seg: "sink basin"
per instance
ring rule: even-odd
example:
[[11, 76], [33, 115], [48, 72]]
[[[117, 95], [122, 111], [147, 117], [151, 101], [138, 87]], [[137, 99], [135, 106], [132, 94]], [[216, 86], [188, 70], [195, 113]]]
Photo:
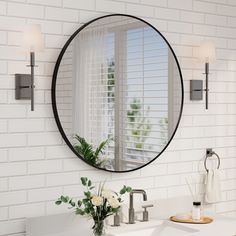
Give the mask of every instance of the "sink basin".
[[[127, 225], [121, 226], [120, 230], [114, 230], [114, 232], [110, 231], [109, 236], [158, 236], [178, 236], [189, 235], [189, 234], [198, 232], [198, 230], [193, 229], [186, 226], [185, 226], [167, 221], [157, 221], [155, 225], [155, 222], [154, 222], [148, 225], [148, 222], [144, 223], [140, 223], [143, 225], [141, 227], [139, 222], [137, 225]], [[147, 224], [146, 226], [144, 225]]]

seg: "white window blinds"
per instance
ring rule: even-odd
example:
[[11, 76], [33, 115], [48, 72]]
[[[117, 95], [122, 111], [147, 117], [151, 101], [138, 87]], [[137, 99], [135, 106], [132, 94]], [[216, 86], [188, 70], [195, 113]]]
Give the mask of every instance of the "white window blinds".
[[134, 167], [138, 164], [142, 165], [153, 159], [160, 151], [167, 142], [168, 138], [166, 132], [168, 129], [168, 47], [162, 38], [151, 27], [139, 27], [132, 29], [125, 30], [122, 46], [126, 49], [119, 52], [120, 58], [123, 69], [123, 77], [118, 79], [123, 81], [120, 87], [121, 98], [119, 109], [120, 118], [122, 127], [119, 134], [120, 138], [120, 153], [122, 157], [122, 161], [118, 165], [124, 165], [128, 169]]

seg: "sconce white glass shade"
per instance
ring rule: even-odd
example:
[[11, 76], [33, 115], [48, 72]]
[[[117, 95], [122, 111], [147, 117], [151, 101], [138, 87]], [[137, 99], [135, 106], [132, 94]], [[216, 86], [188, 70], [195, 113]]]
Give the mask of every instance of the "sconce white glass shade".
[[43, 34], [42, 34], [40, 25], [36, 24], [30, 24], [25, 26], [23, 31], [22, 38], [22, 45], [21, 45], [24, 52], [36, 52], [43, 51], [44, 47], [44, 43]]
[[216, 59], [216, 51], [214, 43], [210, 41], [203, 41], [200, 45], [198, 51], [198, 57], [201, 62], [207, 63], [214, 62]]

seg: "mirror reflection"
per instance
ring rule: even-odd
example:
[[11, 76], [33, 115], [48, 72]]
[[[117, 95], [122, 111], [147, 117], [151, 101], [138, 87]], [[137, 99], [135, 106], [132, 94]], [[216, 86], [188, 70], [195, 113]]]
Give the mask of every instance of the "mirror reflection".
[[123, 15], [112, 15], [97, 20], [89, 24], [73, 38], [62, 57], [56, 78], [56, 85], [55, 89], [58, 118], [65, 134], [75, 152], [88, 163], [96, 167], [114, 171], [129, 171], [140, 167], [150, 162], [160, 154], [172, 138], [177, 127], [181, 115], [183, 94], [182, 87], [182, 79], [176, 59], [167, 43], [159, 33], [154, 28], [142, 21], [132, 17]]

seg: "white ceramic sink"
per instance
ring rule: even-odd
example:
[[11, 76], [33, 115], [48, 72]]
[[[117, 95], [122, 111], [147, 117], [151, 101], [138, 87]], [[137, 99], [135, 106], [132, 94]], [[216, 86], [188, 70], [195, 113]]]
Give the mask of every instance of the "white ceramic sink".
[[131, 227], [127, 226], [123, 226], [121, 230], [113, 230], [114, 232], [110, 231], [109, 236], [160, 236], [176, 236], [191, 235], [191, 233], [195, 233], [199, 231], [198, 230], [190, 228], [189, 227], [167, 221], [156, 221], [156, 225], [153, 221], [148, 227], [148, 223], [146, 222], [147, 225], [145, 227], [145, 223], [141, 223], [142, 225], [141, 227], [139, 222], [137, 225], [132, 225]]

